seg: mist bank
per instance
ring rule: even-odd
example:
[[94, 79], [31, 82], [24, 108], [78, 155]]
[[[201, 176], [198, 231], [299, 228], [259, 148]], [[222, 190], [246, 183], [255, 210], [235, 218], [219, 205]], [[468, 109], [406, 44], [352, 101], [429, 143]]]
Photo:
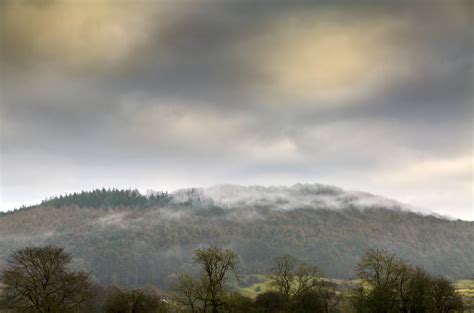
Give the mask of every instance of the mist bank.
[[[235, 209], [239, 211], [236, 217], [245, 217], [249, 215], [244, 211], [253, 211], [264, 208], [275, 211], [286, 211], [300, 209], [317, 209], [334, 210], [380, 208], [395, 210], [411, 211], [419, 214], [435, 216], [439, 218], [454, 220], [455, 218], [445, 215], [438, 214], [426, 208], [421, 208], [367, 192], [347, 190], [335, 186], [315, 183], [311, 184], [303, 184], [299, 183], [289, 186], [280, 185], [274, 186], [222, 184], [209, 187], [200, 187], [184, 188], [169, 192], [157, 191], [150, 189], [143, 193], [136, 189], [127, 189], [131, 197], [131, 201], [120, 202], [120, 200], [110, 203], [105, 199], [97, 206], [110, 208], [127, 207], [146, 207], [155, 206], [158, 210], [167, 208], [174, 210], [187, 204], [199, 207], [206, 206], [213, 206], [230, 211]], [[89, 192], [83, 191], [81, 192], [56, 196], [46, 199], [40, 203], [41, 206], [76, 205], [83, 207], [95, 207], [95, 204], [74, 202], [74, 197]], [[103, 188], [94, 190], [115, 193], [119, 189], [108, 189]], [[29, 209], [39, 206], [38, 204], [20, 207], [20, 209]], [[159, 203], [154, 201], [154, 197], [166, 195]], [[8, 213], [19, 209], [14, 209], [3, 213]], [[57, 201], [68, 198], [66, 202]]]
[[96, 280], [103, 284], [116, 283], [127, 286], [137, 286], [152, 283], [165, 288], [178, 272], [193, 271], [192, 252], [197, 248], [210, 244], [233, 249], [240, 255], [243, 273], [268, 273], [274, 257], [284, 254], [293, 255], [306, 262], [317, 264], [330, 278], [354, 278], [353, 268], [365, 251], [374, 248], [384, 249], [434, 273], [454, 279], [473, 277], [474, 241], [474, 222], [457, 221], [411, 212], [409, 207], [392, 200], [360, 192], [349, 192], [333, 186], [300, 184], [289, 187], [282, 186], [274, 187], [221, 185], [207, 188], [182, 189], [172, 193], [150, 192], [144, 195], [132, 190], [97, 190], [48, 199], [39, 205], [0, 215], [0, 257], [6, 257], [12, 250], [31, 245], [55, 244], [63, 246], [75, 256], [75, 266], [91, 272]]
[[203, 202], [207, 201], [227, 209], [257, 208], [266, 207], [272, 210], [277, 210], [285, 211], [299, 209], [325, 209], [340, 210], [350, 208], [364, 209], [369, 208], [381, 207], [389, 209], [401, 209], [410, 210], [410, 206], [393, 200], [371, 194], [366, 192], [354, 191], [347, 191], [341, 188], [335, 186], [319, 184], [297, 184], [290, 186], [246, 186], [225, 184], [227, 185], [217, 185], [206, 188], [192, 188], [175, 191], [172, 195], [175, 201], [179, 202], [194, 201]]

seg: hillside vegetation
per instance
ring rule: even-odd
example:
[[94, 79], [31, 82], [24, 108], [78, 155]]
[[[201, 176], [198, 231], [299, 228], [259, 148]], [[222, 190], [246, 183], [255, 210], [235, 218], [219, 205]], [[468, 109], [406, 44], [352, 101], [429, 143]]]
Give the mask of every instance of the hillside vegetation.
[[62, 246], [74, 255], [74, 263], [77, 268], [92, 272], [96, 280], [104, 285], [114, 283], [126, 286], [140, 286], [150, 283], [166, 288], [179, 272], [194, 271], [195, 266], [190, 260], [195, 249], [207, 244], [214, 244], [233, 249], [239, 254], [242, 274], [269, 272], [273, 259], [278, 255], [289, 254], [309, 263], [318, 264], [328, 277], [346, 279], [355, 278], [354, 267], [368, 249], [384, 249], [430, 272], [454, 279], [474, 278], [474, 222], [454, 221], [410, 212], [399, 203], [364, 193], [347, 192], [334, 187], [319, 185], [296, 185], [291, 187], [261, 187], [221, 186], [205, 189], [187, 189], [170, 194], [153, 192], [146, 196], [131, 190], [99, 190], [49, 199], [38, 205], [0, 215], [0, 256], [5, 257], [15, 249], [32, 245], [54, 244]]

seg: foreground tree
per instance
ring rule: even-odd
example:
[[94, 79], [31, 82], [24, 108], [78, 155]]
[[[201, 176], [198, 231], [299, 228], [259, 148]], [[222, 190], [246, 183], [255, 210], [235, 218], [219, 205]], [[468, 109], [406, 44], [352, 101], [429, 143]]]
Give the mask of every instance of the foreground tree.
[[60, 247], [46, 246], [44, 247], [28, 247], [14, 252], [8, 261], [7, 267], [0, 276], [0, 281], [3, 286], [1, 292], [1, 307], [17, 312], [66, 313], [79, 311], [93, 295], [89, 275], [83, 272], [75, 272], [68, 269], [73, 257]]
[[364, 255], [356, 268], [356, 272], [359, 278], [368, 286], [370, 286], [370, 293], [366, 295], [360, 289], [358, 294], [361, 298], [357, 300], [360, 306], [371, 312], [394, 312], [398, 310], [397, 295], [397, 290], [399, 278], [401, 277], [404, 269], [395, 257], [396, 256], [386, 253], [385, 251], [373, 250]]
[[[339, 301], [339, 297], [336, 291], [336, 284], [327, 281], [322, 278], [322, 273], [317, 266], [309, 265], [289, 255], [284, 255], [275, 259], [275, 264], [271, 278], [271, 285], [274, 291], [281, 296], [286, 311], [297, 312], [334, 312]], [[276, 297], [269, 292], [263, 299]]]
[[334, 312], [341, 300], [340, 296], [337, 294], [336, 290], [337, 284], [329, 281], [321, 280], [315, 287], [315, 291], [319, 297], [322, 305], [322, 312], [327, 313]]
[[227, 304], [225, 299], [229, 296], [226, 287], [226, 283], [230, 273], [236, 274], [236, 269], [238, 262], [238, 256], [234, 251], [227, 249], [221, 249], [216, 247], [200, 248], [195, 251], [194, 260], [201, 268], [201, 272], [198, 278], [187, 275], [180, 276], [176, 290], [177, 294], [176, 300], [190, 312], [210, 312], [215, 313], [222, 312]]
[[180, 274], [177, 284], [175, 288], [176, 295], [174, 300], [181, 306], [187, 308], [188, 311], [192, 313], [196, 313], [200, 311], [201, 286], [199, 280], [189, 274]]
[[382, 250], [370, 250], [361, 260], [356, 269], [358, 276], [362, 282], [353, 295], [353, 304], [358, 312], [375, 312], [379, 313], [406, 312], [436, 312], [440, 313], [457, 312], [462, 312], [463, 306], [461, 298], [456, 292], [452, 283], [445, 279], [432, 276], [422, 269], [414, 267], [409, 264]]
[[265, 313], [269, 313], [284, 312], [285, 308], [287, 304], [288, 300], [287, 296], [281, 293], [273, 291], [269, 291], [258, 295], [255, 300], [255, 306], [259, 312]]
[[432, 304], [431, 308], [432, 312], [437, 312], [441, 313], [450, 312], [455, 312], [457, 311], [462, 312], [463, 308], [463, 303], [461, 297], [457, 293], [455, 288], [452, 283], [448, 280], [444, 278], [440, 277], [432, 278], [432, 286], [430, 294], [432, 300]]
[[271, 285], [276, 291], [288, 297], [297, 295], [309, 291], [318, 285], [321, 280], [322, 274], [318, 267], [306, 264], [289, 255], [284, 255], [275, 259], [275, 266], [273, 270], [273, 274], [271, 277]]
[[213, 313], [219, 312], [219, 308], [225, 304], [224, 300], [226, 291], [225, 288], [225, 283], [229, 273], [231, 272], [235, 274], [238, 261], [238, 257], [236, 253], [229, 249], [223, 250], [216, 247], [210, 247], [196, 250], [194, 259], [197, 264], [201, 265], [202, 270], [201, 277], [201, 298], [205, 304], [210, 306]]
[[118, 288], [115, 288], [107, 297], [105, 305], [105, 313], [160, 313], [168, 312], [167, 306], [158, 295], [151, 290], [143, 289], [130, 289], [130, 290]]
[[253, 300], [249, 297], [243, 295], [238, 292], [234, 292], [227, 295], [226, 300], [225, 312], [230, 313], [247, 313], [256, 312], [255, 309], [255, 305]]

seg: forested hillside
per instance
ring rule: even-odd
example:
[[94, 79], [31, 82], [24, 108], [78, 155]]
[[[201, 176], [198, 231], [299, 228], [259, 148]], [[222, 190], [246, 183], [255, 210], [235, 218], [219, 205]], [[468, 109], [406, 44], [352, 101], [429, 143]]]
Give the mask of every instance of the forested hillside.
[[245, 273], [267, 273], [275, 256], [290, 254], [306, 262], [318, 264], [328, 277], [339, 278], [355, 277], [353, 270], [362, 255], [370, 248], [383, 248], [416, 265], [421, 265], [430, 272], [447, 276], [452, 279], [469, 278], [474, 277], [474, 222], [452, 221], [432, 216], [425, 216], [408, 211], [399, 203], [365, 193], [347, 192], [334, 187], [319, 185], [296, 185], [291, 187], [259, 187], [221, 186], [205, 189], [188, 189], [172, 193], [151, 193], [145, 196], [135, 191], [99, 190], [49, 199], [38, 205], [0, 215], [0, 255], [5, 258], [14, 249], [30, 245], [58, 244], [74, 255], [75, 267], [90, 271], [99, 282], [105, 284], [115, 283], [128, 286], [139, 286], [151, 283], [166, 288], [177, 272], [193, 271], [192, 251], [206, 244], [214, 244], [235, 250], [240, 256], [241, 271]]

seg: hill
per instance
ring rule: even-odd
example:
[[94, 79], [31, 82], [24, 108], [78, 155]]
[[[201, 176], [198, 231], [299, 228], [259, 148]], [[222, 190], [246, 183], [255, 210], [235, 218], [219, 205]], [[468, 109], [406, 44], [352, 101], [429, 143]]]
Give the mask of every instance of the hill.
[[153, 283], [166, 288], [176, 273], [193, 269], [191, 254], [194, 249], [208, 243], [235, 249], [240, 256], [242, 273], [267, 273], [275, 256], [288, 253], [308, 262], [319, 265], [328, 277], [348, 279], [354, 276], [353, 267], [368, 248], [383, 248], [414, 264], [422, 266], [428, 271], [455, 279], [474, 277], [474, 223], [418, 214], [410, 211], [403, 204], [366, 193], [345, 191], [332, 186], [299, 184], [289, 187], [233, 186], [227, 185], [208, 188], [186, 189], [171, 193], [152, 193], [145, 195], [129, 190], [98, 190], [48, 199], [41, 204], [0, 215], [0, 256], [4, 258], [14, 249], [28, 245], [53, 244], [62, 245], [75, 256], [75, 266], [91, 271], [98, 281], [105, 284], [114, 283], [130, 286]]

